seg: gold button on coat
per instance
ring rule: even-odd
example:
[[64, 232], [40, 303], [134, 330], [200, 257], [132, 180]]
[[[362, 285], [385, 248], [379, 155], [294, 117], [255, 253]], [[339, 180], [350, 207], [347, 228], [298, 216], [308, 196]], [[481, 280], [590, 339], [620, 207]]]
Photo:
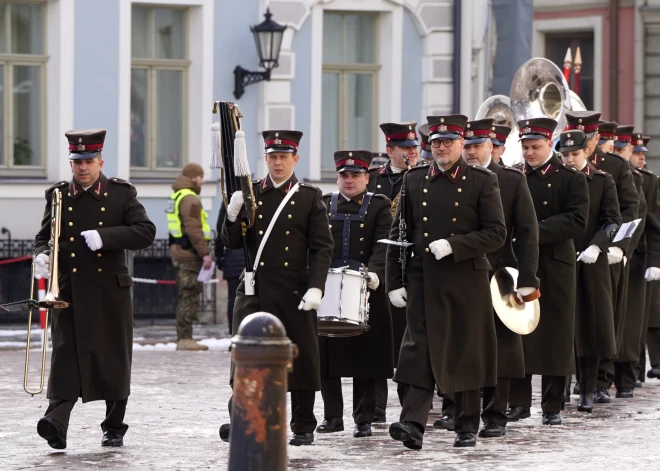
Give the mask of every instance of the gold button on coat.
[[69, 226], [73, 226], [73, 222], [69, 222]]
[[429, 252], [431, 250], [428, 248], [429, 247], [425, 248], [425, 252]]
[[106, 208], [105, 210], [105, 207], [101, 207], [101, 211], [104, 212], [105, 212]]
[[71, 257], [75, 257], [75, 253], [71, 253], [70, 257], [71, 255]]
[[284, 265], [286, 267], [288, 267], [288, 262], [285, 262]]
[[422, 205], [425, 206], [428, 204], [426, 202], [422, 202]]
[[71, 236], [69, 240], [71, 241], [69, 242], [71, 242], [75, 241], [74, 240], [73, 236], [72, 238]]
[[460, 188], [459, 187], [457, 191], [460, 193], [462, 192], [462, 189]]
[[68, 207], [68, 211], [72, 211], [73, 208], [72, 207]]
[[456, 223], [454, 222], [456, 222], [456, 218], [452, 218], [452, 222]]
[[290, 213], [288, 216], [288, 219], [291, 219], [292, 217], [292, 216]]
[[76, 267], [75, 269], [74, 267], [72, 270], [73, 273], [76, 273], [77, 271]]
[[101, 253], [97, 253], [97, 257], [100, 257], [98, 258], [102, 257], [102, 254]]
[[103, 226], [103, 222], [101, 222], [103, 221], [99, 222], [99, 226]]
[[263, 231], [261, 229], [259, 232], [259, 235], [263, 235]]
[[260, 266], [264, 266], [264, 262], [260, 262]]
[[103, 271], [102, 270], [100, 267], [98, 270], [99, 273]]

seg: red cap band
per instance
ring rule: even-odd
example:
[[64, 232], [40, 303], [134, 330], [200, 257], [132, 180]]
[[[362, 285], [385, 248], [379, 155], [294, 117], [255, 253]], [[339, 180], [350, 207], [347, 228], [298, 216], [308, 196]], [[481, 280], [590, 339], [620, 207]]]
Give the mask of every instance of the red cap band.
[[491, 136], [491, 130], [487, 129], [481, 129], [473, 130], [467, 129], [469, 130], [465, 130], [464, 135], [466, 139], [474, 138], [489, 137], [494, 137], [495, 133]]
[[632, 136], [630, 135], [621, 135], [617, 134], [616, 133], [614, 141], [615, 140], [619, 142], [628, 142], [632, 141]]
[[88, 145], [80, 144], [70, 144], [69, 147], [69, 151], [86, 152], [100, 151], [103, 148], [103, 144], [86, 144]]
[[417, 140], [417, 136], [416, 132], [412, 131], [408, 132], [403, 132], [388, 134], [386, 134], [386, 139], [388, 142], [391, 141]]
[[338, 169], [345, 166], [356, 166], [361, 167], [365, 169], [369, 169], [369, 165], [367, 162], [357, 159], [352, 159], [351, 158], [347, 159], [341, 160], [336, 163], [336, 168]]
[[602, 140], [613, 140], [615, 136], [616, 135], [612, 132], [604, 131], [599, 131], [601, 141]]
[[585, 132], [586, 133], [590, 133], [598, 130], [598, 124], [594, 124], [583, 126], [585, 125], [577, 124], [569, 124], [566, 126], [566, 130], [580, 130]]
[[297, 150], [298, 146], [298, 142], [288, 140], [272, 139], [273, 140], [269, 140], [265, 141], [265, 146], [267, 147], [275, 145], [280, 145], [289, 146]]
[[437, 132], [442, 133], [450, 132], [460, 134], [458, 135], [463, 136], [463, 129], [459, 126], [448, 124], [447, 125], [443, 124], [436, 125], [430, 126], [429, 131], [429, 135], [433, 134]]
[[532, 126], [527, 126], [523, 128], [522, 128], [520, 132], [520, 136], [522, 136], [532, 134], [538, 134], [543, 136], [547, 138], [551, 138], [552, 135], [551, 132], [544, 128]]

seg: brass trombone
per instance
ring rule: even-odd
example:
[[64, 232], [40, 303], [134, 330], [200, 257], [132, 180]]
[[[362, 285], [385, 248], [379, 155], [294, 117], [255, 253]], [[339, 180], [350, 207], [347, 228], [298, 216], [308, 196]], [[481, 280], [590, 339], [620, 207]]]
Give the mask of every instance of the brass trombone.
[[[46, 365], [46, 359], [48, 340], [48, 319], [51, 309], [65, 309], [70, 304], [60, 299], [59, 290], [58, 271], [59, 239], [61, 231], [62, 194], [59, 189], [53, 189], [51, 205], [51, 231], [49, 243], [50, 252], [49, 259], [49, 281], [47, 293], [42, 301], [35, 302], [31, 299], [26, 302], [29, 310], [25, 367], [24, 374], [24, 391], [33, 396], [43, 391]], [[28, 389], [30, 348], [32, 321], [32, 313], [35, 308], [45, 308], [46, 312], [43, 338], [40, 383], [38, 390], [32, 390]], [[34, 297], [34, 285], [35, 273], [33, 261], [31, 272], [31, 280], [30, 297]]]

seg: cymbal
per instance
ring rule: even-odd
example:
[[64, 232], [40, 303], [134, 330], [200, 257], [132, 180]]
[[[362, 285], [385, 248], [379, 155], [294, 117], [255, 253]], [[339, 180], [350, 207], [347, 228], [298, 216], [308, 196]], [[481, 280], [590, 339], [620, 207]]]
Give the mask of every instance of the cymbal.
[[491, 279], [491, 294], [493, 306], [497, 315], [505, 326], [512, 331], [521, 335], [526, 335], [532, 332], [537, 328], [540, 318], [540, 307], [538, 299], [520, 305], [512, 301], [515, 294], [515, 288], [519, 272], [516, 269], [509, 267], [498, 269]]

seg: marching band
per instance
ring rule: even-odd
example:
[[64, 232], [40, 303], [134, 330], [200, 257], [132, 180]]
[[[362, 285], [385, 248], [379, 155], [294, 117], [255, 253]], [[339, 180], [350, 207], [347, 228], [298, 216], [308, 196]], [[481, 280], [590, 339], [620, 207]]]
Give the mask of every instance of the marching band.
[[[478, 438], [504, 437], [507, 423], [531, 417], [533, 375], [542, 375], [542, 425], [561, 425], [573, 373], [577, 375], [578, 411], [590, 413], [598, 403], [609, 403], [612, 383], [619, 399], [631, 399], [644, 373], [648, 345], [651, 378], [660, 378], [660, 292], [654, 282], [660, 280], [660, 177], [644, 167], [648, 138], [632, 127], [602, 120], [598, 111], [574, 110], [554, 116], [518, 116], [516, 121], [496, 119], [479, 111], [472, 121], [460, 114], [428, 116], [426, 122], [381, 123], [389, 162], [371, 169], [372, 151], [342, 148], [334, 154], [338, 189], [325, 195], [315, 186], [298, 181], [295, 172], [302, 131], [272, 130], [263, 132], [267, 176], [237, 189], [234, 181], [222, 225], [222, 240], [229, 249], [245, 248], [246, 268], [237, 291], [232, 331], [250, 314], [265, 310], [280, 319], [299, 350], [288, 378], [292, 412], [290, 445], [312, 445], [315, 432], [329, 434], [344, 431], [341, 377], [353, 378], [354, 438], [371, 437], [373, 423], [387, 422], [387, 379], [395, 381], [402, 414], [388, 426], [390, 437], [410, 449], [421, 450], [435, 391], [443, 397], [443, 415], [432, 427], [455, 431], [454, 447], [474, 447]], [[121, 446], [128, 426], [122, 422], [130, 387], [130, 315], [110, 333], [120, 340], [120, 354], [100, 351], [114, 377], [100, 376], [98, 365], [83, 363], [73, 372], [61, 362], [79, 364], [77, 352], [100, 331], [78, 314], [90, 302], [88, 282], [75, 274], [92, 268], [119, 273], [113, 305], [130, 314], [129, 278], [122, 250], [149, 245], [156, 232], [130, 183], [102, 175], [99, 152], [85, 153], [85, 145], [101, 149], [105, 132], [77, 131], [68, 135], [75, 181], [56, 184], [64, 192], [65, 220], [63, 295], [74, 306], [55, 314], [52, 370], [49, 385], [50, 405], [37, 430], [52, 448], [65, 448], [69, 415], [77, 398], [108, 401], [103, 445]], [[51, 232], [50, 198], [36, 244], [44, 266]], [[101, 223], [86, 215], [103, 203], [111, 210]], [[98, 247], [73, 225], [77, 209], [86, 211], [74, 222], [98, 236]], [[321, 391], [324, 413], [319, 427], [313, 410], [317, 391]], [[72, 258], [85, 247], [111, 255]], [[230, 441], [230, 424], [221, 425], [220, 437]], [[75, 172], [82, 165], [84, 177], [99, 164], [88, 183]], [[243, 221], [252, 208], [250, 225]], [[98, 298], [109, 292], [99, 288]]]

